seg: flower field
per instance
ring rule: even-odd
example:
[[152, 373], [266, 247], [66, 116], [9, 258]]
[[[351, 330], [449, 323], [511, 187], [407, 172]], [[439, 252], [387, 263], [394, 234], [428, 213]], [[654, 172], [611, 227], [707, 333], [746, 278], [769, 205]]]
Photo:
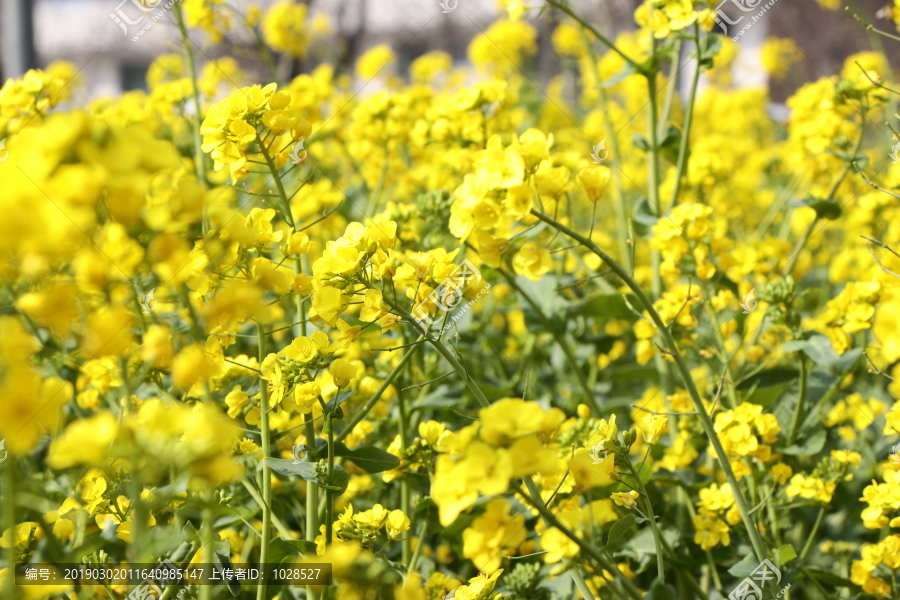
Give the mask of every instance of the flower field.
[[[219, 600], [642, 600], [900, 599], [900, 142], [894, 74], [883, 53], [852, 54], [840, 70], [793, 90], [786, 121], [772, 118], [769, 89], [733, 86], [738, 26], [702, 0], [645, 0], [634, 14], [635, 29], [614, 37], [563, 0], [506, 1], [503, 16], [471, 39], [464, 68], [443, 52], [425, 53], [401, 70], [395, 46], [375, 45], [346, 70], [327, 59], [296, 77], [281, 78], [280, 61], [312, 57], [330, 26], [295, 2], [237, 11], [218, 0], [185, 0], [165, 5], [181, 44], [153, 61], [146, 90], [74, 105], [81, 65], [59, 62], [4, 83], [0, 94], [0, 488], [0, 599]], [[209, 57], [218, 42], [238, 30], [254, 33], [263, 79], [229, 56]], [[770, 38], [759, 59], [774, 82], [804, 57], [792, 40]], [[204, 566], [213, 571], [273, 566], [280, 576], [203, 581], [190, 574]], [[541, 85], [533, 67], [538, 51], [553, 52], [560, 68]], [[869, 32], [886, 45], [899, 41], [894, 21], [880, 20]], [[304, 568], [330, 568], [327, 580], [305, 581]], [[149, 576], [140, 566], [166, 565], [177, 577]], [[778, 5], [744, 0], [741, 11], [778, 10]], [[540, 49], [538, 27], [554, 25]]]

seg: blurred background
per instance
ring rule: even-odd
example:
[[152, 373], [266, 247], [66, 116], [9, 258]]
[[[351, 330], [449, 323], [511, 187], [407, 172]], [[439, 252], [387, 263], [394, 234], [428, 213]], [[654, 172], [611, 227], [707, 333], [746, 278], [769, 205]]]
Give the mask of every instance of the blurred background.
[[[157, 55], [179, 51], [177, 31], [171, 11], [137, 40], [131, 39], [153, 14], [166, 4], [165, 0], [151, 12], [142, 12], [136, 0], [0, 0], [0, 79], [20, 77], [28, 68], [43, 67], [55, 60], [67, 60], [79, 67], [81, 83], [75, 103], [146, 87], [146, 69]], [[284, 78], [306, 72], [324, 59], [334, 63], [339, 71], [351, 73], [354, 60], [369, 47], [386, 42], [396, 53], [398, 72], [403, 73], [411, 60], [428, 51], [440, 50], [451, 54], [460, 67], [468, 62], [466, 50], [471, 39], [495, 20], [506, 15], [499, 0], [445, 0], [454, 10], [444, 13], [439, 0], [307, 0], [315, 40], [306, 59], [279, 58], [278, 71]], [[842, 6], [833, 11], [822, 6], [838, 7], [839, 0], [780, 0], [739, 40], [740, 52], [734, 64], [732, 82], [737, 87], [771, 84], [773, 102], [781, 102], [803, 83], [836, 74], [847, 55], [866, 50], [882, 50], [893, 60], [900, 51], [900, 43], [868, 33]], [[251, 31], [239, 21], [253, 6], [245, 0], [238, 0], [230, 33], [217, 46], [199, 30], [192, 30], [191, 39], [201, 63], [226, 55], [236, 58], [244, 69], [265, 80], [265, 66], [259, 58]], [[610, 37], [634, 28], [633, 13], [640, 0], [573, 0], [572, 6]], [[802, 55], [799, 61], [781, 81], [770, 82], [760, 62], [761, 45], [770, 37], [792, 38]], [[558, 15], [557, 11], [538, 16], [534, 9], [527, 14], [540, 33], [540, 52], [526, 67], [539, 85], [558, 72], [558, 59], [549, 41]], [[885, 8], [892, 0], [851, 0], [849, 8], [883, 30], [896, 32]], [[263, 13], [274, 0], [255, 2]], [[729, 0], [724, 10], [740, 15]], [[530, 0], [535, 7], [541, 0]]]

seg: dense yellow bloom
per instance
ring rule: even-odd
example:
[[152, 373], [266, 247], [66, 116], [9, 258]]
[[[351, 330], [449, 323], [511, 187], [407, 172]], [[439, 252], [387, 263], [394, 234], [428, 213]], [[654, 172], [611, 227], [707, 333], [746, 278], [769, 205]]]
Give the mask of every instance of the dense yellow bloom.
[[267, 44], [277, 51], [284, 52], [298, 58], [304, 57], [307, 51], [308, 41], [307, 6], [301, 3], [296, 3], [290, 0], [283, 0], [272, 5], [262, 20], [262, 31]]
[[470, 527], [463, 531], [463, 556], [472, 560], [482, 573], [491, 574], [500, 567], [504, 555], [512, 553], [526, 539], [526, 530], [524, 526], [524, 517], [520, 515], [510, 516], [510, 504], [504, 500], [498, 498], [490, 501], [487, 505], [484, 514], [474, 519]]

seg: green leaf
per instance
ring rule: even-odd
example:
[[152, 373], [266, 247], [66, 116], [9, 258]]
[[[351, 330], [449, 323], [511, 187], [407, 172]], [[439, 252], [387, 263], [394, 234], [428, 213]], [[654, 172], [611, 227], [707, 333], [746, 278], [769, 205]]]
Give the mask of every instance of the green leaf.
[[751, 553], [746, 556], [739, 562], [730, 568], [728, 572], [735, 577], [739, 578], [743, 578], [747, 577], [759, 566], [759, 562], [755, 555]]
[[625, 63], [623, 69], [605, 81], [600, 84], [600, 87], [607, 88], [622, 82], [628, 77], [636, 73], [634, 67], [629, 63]]
[[781, 567], [792, 560], [798, 557], [796, 552], [792, 545], [789, 544], [779, 547], [775, 554], [775, 562], [776, 566]]
[[781, 452], [785, 454], [799, 456], [812, 456], [818, 454], [824, 446], [826, 441], [827, 435], [824, 430], [818, 430], [810, 436], [799, 443], [793, 445], [782, 449]]
[[828, 373], [835, 376], [841, 376], [852, 368], [862, 354], [862, 348], [855, 348], [846, 352], [842, 355], [838, 355], [834, 349], [831, 340], [827, 336], [816, 334], [805, 340], [795, 340], [784, 342], [782, 349], [786, 352], [794, 352], [803, 351], [807, 357]]
[[633, 514], [630, 514], [620, 519], [614, 523], [610, 530], [607, 545], [611, 546], [617, 543], [626, 532], [630, 528], [637, 522]]
[[[221, 540], [211, 543], [215, 559], [214, 564], [218, 567], [224, 569], [234, 569], [230, 557], [231, 554], [230, 547], [227, 541]], [[226, 582], [226, 586], [233, 596], [237, 597], [241, 591], [241, 587], [240, 582], [234, 580]]]
[[339, 488], [339, 490], [336, 494], [336, 496], [342, 495], [346, 490], [349, 484], [349, 475], [344, 468], [339, 465], [334, 465], [333, 469], [332, 478], [328, 485], [334, 486]]
[[[677, 161], [682, 138], [682, 133], [680, 129], [673, 125], [669, 125], [669, 128], [660, 143], [660, 152], [661, 156], [673, 164], [677, 164]], [[689, 149], [686, 153], [686, 159], [691, 155]]]
[[369, 473], [376, 473], [390, 470], [395, 468], [400, 465], [400, 460], [397, 456], [373, 446], [366, 446], [351, 450], [346, 447], [343, 443], [335, 443], [335, 455], [348, 458], [355, 464]]
[[351, 390], [341, 394], [335, 398], [330, 401], [326, 403], [327, 412], [333, 412], [342, 402], [346, 400], [352, 396], [354, 392]]
[[271, 469], [277, 473], [285, 476], [296, 475], [301, 477], [305, 480], [320, 483], [315, 473], [315, 467], [314, 463], [304, 461], [296, 462], [290, 460], [267, 457], [266, 462]]
[[805, 576], [813, 578], [827, 586], [853, 588], [858, 587], [850, 581], [837, 575], [831, 571], [826, 570], [811, 566], [802, 568], [798, 578]]
[[286, 540], [282, 538], [276, 538], [270, 542], [268, 562], [280, 564], [286, 559], [307, 554], [315, 554], [317, 545], [313, 542], [304, 540]]
[[433, 534], [438, 532], [442, 529], [439, 519], [439, 510], [433, 499], [429, 496], [419, 501], [414, 510], [414, 521], [419, 522], [426, 522], [426, 534]]
[[676, 592], [674, 587], [666, 583], [661, 579], [657, 578], [653, 583], [649, 591], [644, 597], [648, 600], [676, 600]]
[[809, 207], [815, 210], [817, 218], [821, 219], [834, 220], [840, 218], [842, 211], [841, 205], [836, 202], [824, 200], [814, 197], [810, 197], [804, 200], [790, 203], [790, 206], [797, 207]]
[[[625, 319], [631, 321], [635, 320], [636, 316], [628, 307], [622, 294], [597, 294], [576, 302], [572, 302], [566, 309], [567, 318], [578, 316], [595, 317], [607, 319]], [[628, 294], [628, 300], [634, 307], [639, 304], [637, 297], [632, 294]]]
[[698, 55], [699, 67], [703, 70], [713, 69], [715, 56], [720, 52], [723, 36], [717, 35], [708, 35], [701, 37], [700, 48]]
[[636, 147], [645, 152], [649, 152], [650, 148], [649, 142], [644, 136], [639, 133], [634, 133], [633, 138], [633, 142]]
[[658, 222], [659, 218], [656, 214], [655, 208], [651, 206], [649, 202], [646, 198], [642, 197], [634, 207], [632, 217], [635, 222], [645, 226], [650, 227], [654, 225]]
[[747, 391], [755, 387], [758, 389], [785, 385], [793, 381], [799, 377], [799, 370], [791, 368], [780, 367], [762, 371], [743, 380], [734, 388], [738, 391]]

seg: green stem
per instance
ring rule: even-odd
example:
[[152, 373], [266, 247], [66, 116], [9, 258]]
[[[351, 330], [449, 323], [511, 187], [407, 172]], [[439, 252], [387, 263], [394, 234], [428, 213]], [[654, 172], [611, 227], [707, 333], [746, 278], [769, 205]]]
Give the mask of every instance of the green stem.
[[[272, 494], [270, 469], [266, 460], [271, 454], [271, 446], [268, 411], [269, 413], [267, 381], [260, 378], [260, 400], [259, 404], [260, 414], [260, 426], [262, 441], [263, 460], [261, 461], [262, 471], [262, 483], [263, 517], [261, 535], [260, 564], [268, 563], [269, 547], [271, 536]], [[265, 333], [262, 324], [257, 323], [258, 355], [259, 364], [262, 364], [266, 356], [266, 348]], [[257, 589], [257, 600], [266, 600], [266, 583], [261, 583]]]
[[539, 490], [530, 477], [525, 477], [524, 481], [528, 490], [528, 494], [517, 485], [517, 490], [523, 498], [537, 510], [543, 519], [546, 526], [556, 528], [579, 546], [580, 550], [597, 564], [618, 578], [630, 597], [634, 600], [643, 600], [643, 595], [618, 569], [614, 563], [566, 527], [547, 507], [541, 498]]
[[634, 59], [624, 54], [617, 46], [588, 23], [581, 18], [568, 7], [557, 0], [547, 0], [547, 3], [555, 7], [569, 15], [585, 29], [590, 32], [603, 44], [616, 53], [638, 72], [642, 72], [643, 68], [641, 64], [637, 63]]
[[[287, 540], [293, 539], [293, 536], [290, 530], [278, 516], [272, 513], [272, 523], [282, 536]], [[265, 503], [262, 497], [259, 493], [247, 479], [243, 479], [242, 483], [248, 492], [261, 509], [265, 509]]]
[[[616, 192], [616, 200], [615, 204], [617, 233], [617, 238], [621, 260], [632, 269], [630, 245], [627, 240], [629, 236], [627, 220], [628, 210], [625, 193], [622, 186], [620, 170], [616, 168], [611, 168], [613, 187]], [[593, 46], [588, 42], [586, 34], [582, 28], [582, 37], [590, 56], [590, 63], [592, 67], [594, 78], [598, 86], [601, 103], [601, 111], [604, 119], [604, 123], [609, 133], [610, 147], [609, 151], [614, 160], [618, 160], [619, 145], [616, 130], [611, 121], [609, 106], [610, 102], [606, 89], [602, 87], [601, 76], [596, 55]]]
[[550, 217], [533, 209], [531, 213], [554, 228], [579, 242], [598, 256], [620, 277], [638, 298], [655, 324], [675, 362], [706, 434], [715, 451], [721, 467], [731, 487], [757, 559], [761, 562], [767, 558], [766, 547], [755, 524], [748, 504], [722, 445], [714, 428], [689, 369], [669, 330], [650, 300], [631, 276], [611, 257], [590, 240]]
[[635, 470], [629, 456], [625, 458], [632, 475], [635, 479], [649, 518], [651, 530], [655, 542], [658, 576], [659, 581], [664, 581], [665, 577], [663, 550], [663, 546], [661, 537], [649, 497], [645, 487], [639, 475]]
[[[845, 162], [843, 169], [838, 178], [833, 185], [825, 202], [832, 202], [838, 190], [838, 189], [848, 174], [855, 160], [855, 158], [859, 153], [864, 139], [866, 128], [866, 117], [864, 111], [861, 119], [860, 132], [851, 159]], [[781, 272], [788, 275], [792, 270], [801, 251], [808, 241], [816, 224], [819, 220], [818, 212], [815, 218], [810, 224], [802, 237], [797, 243], [792, 251], [789, 261]]]
[[419, 525], [418, 540], [414, 553], [412, 555], [407, 568], [407, 573], [411, 573], [415, 570], [423, 547], [425, 543], [424, 537], [427, 529], [427, 521], [424, 521]]
[[385, 295], [383, 298], [384, 302], [390, 306], [392, 310], [413, 326], [447, 361], [454, 369], [463, 380], [468, 388], [483, 407], [489, 407], [490, 403], [481, 390], [463, 367], [446, 347], [441, 342], [439, 338], [428, 334], [427, 330], [405, 311], [392, 299]]
[[[181, 34], [182, 48], [192, 86], [192, 91], [195, 113], [192, 123], [193, 143], [194, 147], [196, 176], [201, 186], [206, 187], [206, 176], [205, 155], [202, 149], [202, 142], [201, 129], [202, 113], [199, 88], [197, 80], [196, 65], [181, 6], [177, 1], [174, 10], [178, 27]], [[204, 206], [203, 225], [204, 235], [209, 228]]]
[[505, 270], [501, 268], [499, 272], [507, 281], [511, 287], [519, 293], [533, 309], [548, 329], [563, 352], [581, 386], [587, 402], [596, 416], [602, 414], [601, 410], [594, 397], [593, 391], [583, 371], [579, 365], [572, 349], [567, 342], [564, 335], [544, 312], [534, 299], [522, 289], [513, 276]]
[[696, 51], [698, 55], [698, 63], [695, 70], [688, 105], [686, 109], [684, 128], [682, 134], [676, 168], [676, 179], [669, 205], [670, 209], [676, 205], [679, 196], [687, 165], [687, 153], [693, 120], [693, 116], [695, 103], [701, 72], [699, 61], [699, 47], [700, 41], [699, 32], [699, 28], [696, 23], [694, 27], [695, 35]]
[[[397, 395], [397, 401], [399, 413], [399, 432], [401, 440], [401, 448], [405, 449], [410, 446], [409, 429], [409, 418], [406, 404], [406, 400], [402, 391], [398, 390]], [[400, 479], [401, 509], [405, 515], [410, 516], [411, 494], [408, 477], [405, 473]], [[411, 536], [407, 535], [402, 542], [402, 562], [409, 564], [412, 555]]]
[[[357, 424], [364, 419], [394, 380], [410, 361], [421, 345], [416, 343], [407, 352], [394, 368], [383, 381], [380, 387], [370, 398], [359, 412], [349, 421], [347, 425], [337, 437], [335, 441], [340, 442], [349, 435]], [[420, 336], [419, 340], [424, 339]]]
[[136, 473], [130, 473], [131, 505], [128, 511], [131, 517], [133, 529], [132, 536], [132, 550], [131, 559], [138, 564], [150, 561], [145, 561], [147, 544], [145, 539], [146, 535], [147, 514], [146, 507], [141, 496], [143, 487], [136, 477]]
[[800, 358], [799, 388], [797, 402], [791, 425], [791, 427], [787, 441], [788, 445], [792, 445], [796, 439], [802, 422], [803, 410], [807, 394], [809, 371], [809, 365], [804, 354], [801, 351]]
[[595, 600], [595, 598], [578, 569], [574, 564], [573, 566], [567, 570], [581, 594], [584, 600]]
[[[677, 88], [678, 74], [680, 70], [679, 64], [682, 52], [684, 40], [678, 38], [673, 54], [674, 59], [671, 64], [667, 84], [666, 96], [663, 104], [661, 116], [659, 123], [658, 136], [664, 136], [666, 126], [670, 118], [674, 98]], [[697, 26], [695, 25], [695, 31]]]
[[279, 171], [264, 144], [257, 133], [257, 143], [270, 171], [273, 177], [280, 200], [282, 205], [281, 209], [283, 213], [282, 218], [292, 229], [296, 229], [293, 219], [290, 205]]
[[[200, 547], [197, 543], [192, 543], [189, 550], [182, 560], [179, 562], [179, 566], [183, 569], [187, 568], [190, 565], [191, 561]], [[172, 596], [174, 596], [176, 591], [182, 587], [181, 585], [169, 585], [164, 591], [159, 600], [171, 600]]]
[[825, 513], [825, 506], [821, 506], [819, 511], [816, 520], [804, 545], [799, 556], [800, 561], [804, 560], [810, 550], [822, 521]]
[[[214, 554], [212, 546], [215, 534], [213, 530], [212, 498], [213, 494], [210, 492], [203, 495], [203, 503], [201, 529], [200, 535], [203, 548], [203, 561], [209, 563], [214, 562]], [[199, 600], [212, 600], [212, 592], [213, 586], [209, 585], [199, 585]], [[261, 585], [258, 589], [262, 589]], [[261, 562], [266, 562], [262, 559]]]
[[[334, 491], [326, 488], [325, 520], [326, 530], [326, 538], [325, 536], [326, 545], [331, 545], [333, 536], [333, 515]], [[330, 427], [328, 428], [327, 449], [327, 478], [329, 487], [333, 484], [333, 477], [335, 460], [334, 447], [333, 419]], [[340, 392], [339, 388], [337, 396]]]
[[[5, 462], [5, 481], [6, 485], [3, 511], [6, 528], [12, 530], [10, 535], [15, 539], [14, 530], [16, 523], [15, 504], [16, 481], [15, 476], [14, 459], [7, 454]], [[15, 583], [14, 570], [16, 562], [15, 543], [5, 549], [6, 564], [9, 569], [5, 582], [4, 597], [13, 600], [19, 599], [18, 587]]]

